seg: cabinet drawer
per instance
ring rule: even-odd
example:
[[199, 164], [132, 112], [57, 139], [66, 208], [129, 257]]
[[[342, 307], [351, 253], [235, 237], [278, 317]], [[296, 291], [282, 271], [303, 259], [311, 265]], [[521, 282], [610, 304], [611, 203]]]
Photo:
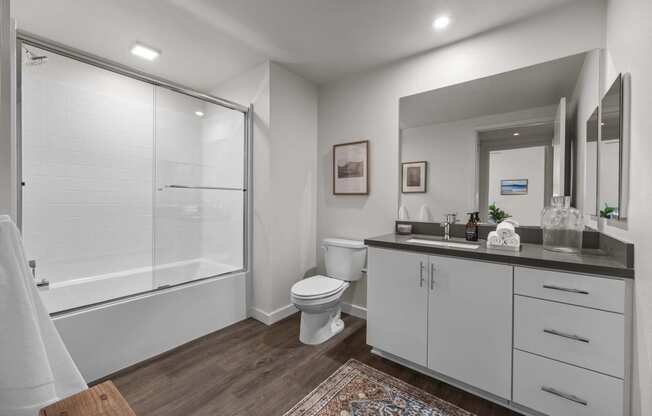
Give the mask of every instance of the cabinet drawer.
[[624, 316], [620, 314], [520, 296], [514, 296], [514, 346], [519, 349], [531, 352], [604, 373], [620, 378], [624, 378]]
[[619, 379], [593, 372], [521, 351], [514, 350], [514, 386], [513, 401], [519, 404], [552, 416], [623, 416], [623, 381]]
[[602, 309], [620, 313], [624, 313], [625, 293], [625, 284], [622, 280], [590, 276], [545, 270], [515, 267], [515, 293], [530, 296], [594, 308]]

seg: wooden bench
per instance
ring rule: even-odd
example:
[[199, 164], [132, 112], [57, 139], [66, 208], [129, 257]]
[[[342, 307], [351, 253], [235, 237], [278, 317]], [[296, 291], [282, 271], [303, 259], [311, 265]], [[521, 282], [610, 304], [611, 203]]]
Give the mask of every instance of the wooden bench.
[[45, 407], [40, 412], [40, 416], [136, 416], [126, 401], [111, 381], [107, 381], [100, 384]]

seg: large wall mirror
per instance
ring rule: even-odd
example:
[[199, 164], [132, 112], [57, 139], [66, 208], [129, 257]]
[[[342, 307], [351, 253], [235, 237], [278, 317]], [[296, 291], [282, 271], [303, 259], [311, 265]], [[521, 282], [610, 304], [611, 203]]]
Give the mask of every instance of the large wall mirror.
[[569, 195], [580, 204], [586, 204], [584, 196], [577, 196], [578, 184], [585, 181], [583, 169], [579, 178], [575, 178], [577, 165], [575, 155], [583, 158], [586, 150], [585, 132], [587, 118], [599, 102], [599, 50], [587, 52], [496, 75], [400, 98], [400, 182], [399, 213], [404, 220], [440, 222], [446, 213], [456, 213], [461, 217], [464, 213], [478, 211], [482, 222], [492, 222], [489, 205], [494, 204], [509, 214], [522, 225], [540, 226], [541, 210], [548, 204], [552, 195]]

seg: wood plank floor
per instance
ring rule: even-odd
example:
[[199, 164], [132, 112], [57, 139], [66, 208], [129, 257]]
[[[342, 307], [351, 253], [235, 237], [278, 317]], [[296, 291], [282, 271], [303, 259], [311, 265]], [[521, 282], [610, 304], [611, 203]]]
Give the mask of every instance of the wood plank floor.
[[481, 416], [505, 416], [518, 414], [372, 354], [365, 341], [365, 321], [351, 316], [343, 316], [346, 326], [345, 330], [336, 337], [318, 346], [305, 346], [298, 341], [299, 314], [268, 327], [251, 318], [192, 342], [152, 360], [125, 370], [111, 378], [138, 416], [189, 416], [212, 415], [281, 416], [350, 358], [354, 358]]

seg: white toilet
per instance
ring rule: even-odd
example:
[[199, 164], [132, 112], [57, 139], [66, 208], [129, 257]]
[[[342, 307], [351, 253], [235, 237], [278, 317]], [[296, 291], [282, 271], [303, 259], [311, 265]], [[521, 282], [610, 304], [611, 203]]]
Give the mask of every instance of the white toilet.
[[324, 251], [326, 276], [318, 275], [304, 279], [294, 284], [291, 289], [291, 301], [301, 312], [300, 342], [307, 344], [316, 345], [326, 341], [343, 330], [344, 324], [340, 317], [341, 311], [340, 298], [351, 282], [361, 278], [366, 259], [366, 246], [360, 241], [331, 238], [322, 240], [322, 247]]

